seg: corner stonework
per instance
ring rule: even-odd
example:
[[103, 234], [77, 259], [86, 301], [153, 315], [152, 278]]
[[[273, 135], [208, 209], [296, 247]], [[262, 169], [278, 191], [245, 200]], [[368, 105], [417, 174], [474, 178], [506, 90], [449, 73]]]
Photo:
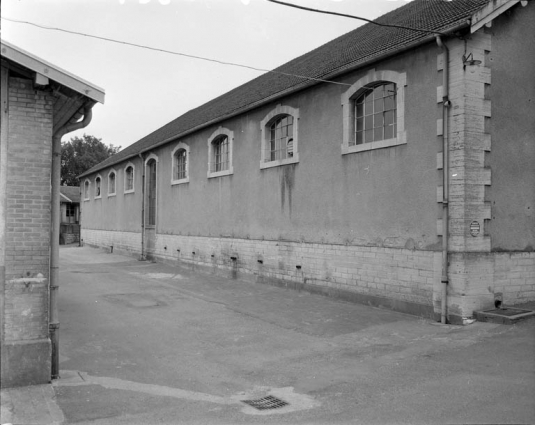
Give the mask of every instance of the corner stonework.
[[[449, 139], [449, 258], [448, 317], [449, 322], [462, 322], [463, 318], [471, 317], [474, 310], [492, 306], [494, 295], [492, 290], [493, 270], [490, 235], [486, 232], [486, 222], [491, 219], [491, 205], [486, 200], [486, 189], [491, 183], [491, 169], [485, 167], [485, 156], [491, 147], [491, 135], [487, 132], [490, 127], [488, 121], [491, 117], [491, 105], [487, 95], [491, 80], [491, 69], [485, 66], [486, 55], [491, 49], [491, 36], [481, 30], [462, 39], [449, 43], [449, 99], [452, 103], [448, 113]], [[482, 62], [478, 65], [465, 65], [462, 58], [470, 53], [477, 60]], [[439, 57], [438, 69], [443, 70], [443, 58]], [[436, 93], [441, 93], [443, 88], [439, 87]]]

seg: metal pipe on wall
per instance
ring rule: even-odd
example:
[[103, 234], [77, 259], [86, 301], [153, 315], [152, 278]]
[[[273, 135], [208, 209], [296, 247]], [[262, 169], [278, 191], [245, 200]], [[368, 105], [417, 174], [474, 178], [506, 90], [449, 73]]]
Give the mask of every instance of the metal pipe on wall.
[[61, 140], [64, 135], [71, 132], [85, 127], [91, 122], [92, 116], [91, 106], [84, 106], [84, 115], [83, 120], [63, 126], [54, 133], [52, 141], [51, 197], [51, 214], [50, 269], [50, 279], [49, 318], [49, 335], [51, 340], [52, 350], [51, 375], [53, 380], [59, 378], [59, 323], [57, 301], [57, 297], [59, 286], [59, 248], [60, 226], [60, 196], [61, 174]]
[[451, 105], [449, 98], [449, 50], [438, 34], [436, 40], [443, 53], [443, 78], [442, 93], [443, 99], [442, 103], [443, 115], [442, 119], [443, 149], [443, 177], [442, 218], [442, 264], [441, 281], [442, 289], [441, 312], [441, 324], [447, 324], [447, 288], [449, 283], [448, 270], [448, 248], [449, 230], [448, 226], [449, 214], [449, 155], [448, 122], [448, 110]]
[[141, 199], [141, 255], [140, 260], [145, 260], [144, 246], [145, 232], [145, 168], [143, 154], [139, 152], [139, 156], [141, 160], [142, 174], [142, 185], [141, 190], [142, 194]]

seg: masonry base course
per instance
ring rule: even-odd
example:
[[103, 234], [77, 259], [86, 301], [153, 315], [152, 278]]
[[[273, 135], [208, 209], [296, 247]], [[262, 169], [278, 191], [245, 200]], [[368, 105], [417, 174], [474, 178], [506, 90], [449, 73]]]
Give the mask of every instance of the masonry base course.
[[[197, 270], [222, 274], [235, 278], [311, 292], [349, 301], [387, 308], [440, 321], [441, 295], [441, 253], [436, 251], [424, 251], [382, 247], [308, 243], [304, 242], [261, 240], [233, 238], [156, 234], [154, 240], [145, 241], [145, 257], [150, 260], [193, 267]], [[498, 290], [507, 297], [506, 302], [510, 305], [535, 299], [535, 280], [532, 275], [535, 271], [535, 253], [480, 253], [486, 264], [491, 258], [496, 270], [492, 271], [484, 293], [475, 293], [468, 297], [455, 287], [449, 287], [452, 307], [448, 312], [448, 322], [460, 324], [476, 310], [492, 308], [494, 300], [494, 279]], [[141, 256], [141, 234], [133, 232], [118, 232], [88, 229], [82, 229], [82, 238], [86, 244], [136, 256]], [[504, 272], [514, 270], [512, 285], [508, 285]], [[474, 260], [479, 256], [472, 253]]]

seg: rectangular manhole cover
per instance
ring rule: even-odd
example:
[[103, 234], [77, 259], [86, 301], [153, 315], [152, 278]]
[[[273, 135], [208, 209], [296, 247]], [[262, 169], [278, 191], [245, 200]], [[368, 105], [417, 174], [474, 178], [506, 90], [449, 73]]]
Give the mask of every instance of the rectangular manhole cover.
[[241, 401], [253, 407], [258, 410], [263, 410], [281, 408], [290, 404], [286, 402], [273, 396], [270, 395], [256, 400], [243, 400]]

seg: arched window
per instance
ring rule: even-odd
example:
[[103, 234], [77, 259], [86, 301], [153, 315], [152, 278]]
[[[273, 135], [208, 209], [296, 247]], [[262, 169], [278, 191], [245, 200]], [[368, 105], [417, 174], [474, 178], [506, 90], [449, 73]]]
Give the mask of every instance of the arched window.
[[266, 161], [274, 161], [293, 157], [293, 126], [294, 118], [290, 115], [280, 115], [274, 118], [269, 125], [269, 139], [266, 145], [268, 152], [266, 152]]
[[261, 156], [260, 169], [295, 163], [299, 162], [298, 137], [298, 128], [299, 110], [288, 106], [279, 105], [268, 114], [261, 122]]
[[355, 115], [355, 122], [354, 127], [355, 131], [354, 144], [371, 143], [369, 142], [391, 139], [397, 134], [396, 125], [396, 85], [393, 83], [384, 82], [373, 86], [367, 87], [361, 95], [354, 100]]
[[343, 133], [342, 154], [352, 153], [406, 144], [406, 136], [404, 120], [406, 79], [406, 74], [387, 70], [369, 72], [358, 80], [342, 95], [343, 117]]
[[113, 170], [109, 172], [108, 177], [108, 196], [111, 196], [116, 194], [116, 174], [114, 170]]
[[101, 196], [101, 179], [100, 175], [96, 177], [95, 182], [95, 195], [94, 193], [95, 198], [100, 198]]
[[213, 146], [212, 150], [213, 154], [211, 170], [213, 172], [218, 172], [228, 170], [229, 162], [229, 143], [228, 138], [225, 134], [216, 138], [212, 143]]
[[232, 158], [233, 152], [233, 145], [234, 133], [227, 129], [220, 127], [214, 132], [208, 140], [208, 154], [209, 160], [207, 178], [218, 177], [233, 174]]
[[84, 185], [84, 200], [89, 200], [90, 198], [90, 182], [89, 180], [85, 180]]
[[186, 155], [186, 151], [183, 149], [179, 150], [175, 153], [175, 167], [174, 174], [175, 180], [181, 180], [185, 178], [186, 178], [186, 162], [187, 158]]
[[126, 166], [124, 176], [124, 193], [130, 193], [134, 192], [134, 166], [130, 163]]
[[181, 142], [175, 148], [172, 153], [172, 173], [171, 184], [178, 184], [185, 183], [189, 182], [189, 146]]

